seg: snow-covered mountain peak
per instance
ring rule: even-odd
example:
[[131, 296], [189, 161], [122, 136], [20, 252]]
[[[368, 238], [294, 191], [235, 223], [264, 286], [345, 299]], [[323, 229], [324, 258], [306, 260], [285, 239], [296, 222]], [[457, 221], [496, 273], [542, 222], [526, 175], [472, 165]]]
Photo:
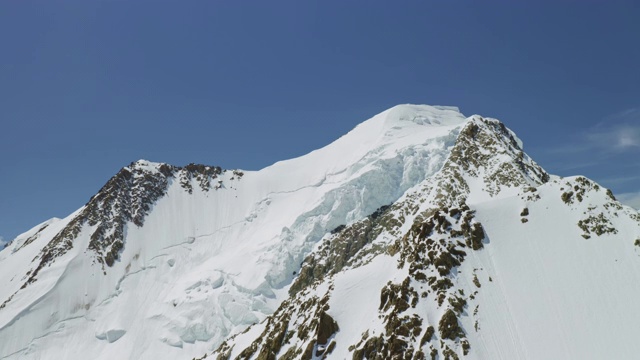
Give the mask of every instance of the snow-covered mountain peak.
[[368, 137], [372, 140], [377, 140], [382, 144], [390, 142], [395, 142], [406, 143], [421, 138], [428, 138], [444, 129], [459, 126], [467, 120], [463, 114], [455, 107], [421, 105], [407, 104], [404, 104], [395, 106], [376, 115], [370, 119], [360, 124], [351, 132], [344, 136], [347, 138], [352, 137]]
[[[466, 119], [455, 107], [400, 104], [372, 117], [329, 145], [298, 158], [282, 161], [258, 171], [225, 170], [220, 167], [192, 164], [181, 167], [141, 159], [121, 169], [85, 205], [69, 216], [40, 224], [13, 241], [0, 257], [0, 358], [189, 359], [216, 350], [216, 356], [247, 359], [373, 358], [374, 353], [389, 359], [398, 354], [414, 354], [416, 358], [499, 357], [496, 346], [517, 359], [523, 354], [522, 341], [502, 341], [527, 312], [513, 303], [514, 293], [497, 286], [504, 277], [512, 287], [516, 250], [519, 234], [568, 254], [558, 243], [576, 245], [588, 239], [603, 247], [607, 240], [616, 244], [615, 256], [636, 236], [640, 245], [640, 216], [622, 207], [602, 188], [582, 177], [562, 179], [550, 176], [522, 151], [522, 142], [499, 121], [475, 115]], [[500, 345], [484, 344], [477, 332], [484, 326]], [[500, 307], [515, 307], [514, 319], [502, 321]], [[544, 216], [552, 208], [553, 220]], [[524, 272], [535, 285], [536, 277]], [[556, 227], [562, 236], [553, 238]]]
[[[346, 134], [324, 147], [297, 158], [278, 162], [258, 172], [269, 177], [276, 173], [289, 173], [287, 184], [294, 188], [304, 186], [309, 183], [317, 183], [339, 174], [351, 174], [357, 171], [369, 169], [363, 165], [376, 161], [387, 160], [414, 153], [416, 158], [428, 159], [427, 152], [437, 152], [445, 157], [448, 149], [454, 142], [460, 127], [467, 119], [453, 107], [436, 107], [425, 105], [399, 105], [380, 113], [361, 123]], [[428, 169], [427, 173], [432, 174], [441, 163], [443, 159]]]

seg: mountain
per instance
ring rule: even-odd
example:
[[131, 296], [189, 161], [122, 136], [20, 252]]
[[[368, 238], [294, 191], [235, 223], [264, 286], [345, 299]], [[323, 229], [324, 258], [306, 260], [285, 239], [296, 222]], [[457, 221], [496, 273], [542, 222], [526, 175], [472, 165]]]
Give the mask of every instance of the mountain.
[[122, 169], [85, 205], [64, 219], [51, 219], [16, 237], [0, 255], [0, 359], [352, 359], [635, 359], [640, 352], [640, 308], [635, 306], [640, 290], [640, 212], [619, 203], [610, 191], [582, 176], [562, 178], [548, 174], [524, 152], [521, 140], [498, 120], [476, 115], [466, 118], [453, 106], [400, 105], [374, 116], [328, 146], [295, 159], [280, 162], [259, 171], [226, 170], [219, 167], [192, 164], [182, 167], [140, 160]]

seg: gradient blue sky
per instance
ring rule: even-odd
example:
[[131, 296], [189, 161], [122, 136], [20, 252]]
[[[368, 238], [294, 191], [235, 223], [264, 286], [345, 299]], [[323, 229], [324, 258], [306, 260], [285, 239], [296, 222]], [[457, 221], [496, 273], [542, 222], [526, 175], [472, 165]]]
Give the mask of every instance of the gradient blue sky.
[[639, 2], [603, 1], [169, 1], [22, 0], [0, 2], [0, 233], [6, 240], [51, 217], [64, 217], [85, 203], [118, 169], [139, 158], [182, 165], [192, 162], [219, 165], [226, 168], [259, 169], [278, 160], [298, 156], [329, 143], [374, 114], [399, 103], [458, 105], [467, 116], [476, 113], [501, 119], [524, 140], [527, 152], [549, 171], [561, 175], [585, 174], [631, 202], [640, 189], [640, 12]]

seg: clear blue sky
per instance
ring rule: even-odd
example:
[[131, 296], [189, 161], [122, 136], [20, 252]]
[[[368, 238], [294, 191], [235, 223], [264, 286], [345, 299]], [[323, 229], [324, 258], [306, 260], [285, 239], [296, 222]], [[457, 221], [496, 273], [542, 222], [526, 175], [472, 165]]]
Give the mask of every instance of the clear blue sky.
[[375, 113], [399, 103], [458, 105], [467, 116], [476, 113], [501, 119], [524, 140], [527, 152], [549, 171], [562, 175], [584, 174], [619, 193], [640, 193], [640, 6], [637, 1], [426, 1], [165, 1], [23, 0], [0, 2], [0, 233], [6, 240], [51, 217], [64, 217], [85, 203], [118, 169], [139, 158], [182, 165], [192, 162], [219, 165], [226, 168], [259, 169], [278, 160], [298, 156], [329, 143]]

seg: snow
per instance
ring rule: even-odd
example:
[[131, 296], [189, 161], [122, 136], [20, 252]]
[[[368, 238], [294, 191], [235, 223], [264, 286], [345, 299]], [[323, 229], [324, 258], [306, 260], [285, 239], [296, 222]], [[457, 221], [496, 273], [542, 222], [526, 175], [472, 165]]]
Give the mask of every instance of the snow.
[[388, 281], [401, 282], [406, 275], [399, 271], [397, 267], [397, 259], [386, 255], [376, 257], [373, 261], [366, 265], [337, 275], [334, 282], [335, 289], [329, 303], [330, 308], [328, 314], [336, 320], [340, 328], [339, 332], [335, 335], [336, 347], [331, 354], [331, 358], [340, 359], [352, 358], [352, 354], [348, 350], [349, 345], [358, 343], [365, 331], [369, 331], [370, 335], [374, 336], [384, 332], [384, 327], [379, 318], [370, 315], [378, 313], [380, 290]]
[[[591, 198], [573, 206], [567, 206], [560, 201], [562, 183], [553, 181], [538, 188], [541, 200], [529, 202], [515, 196], [471, 205], [490, 239], [490, 245], [471, 261], [464, 263], [461, 272], [471, 274], [473, 268], [482, 267], [487, 275], [492, 277], [493, 282], [483, 281], [479, 296], [481, 307], [480, 332], [469, 332], [470, 342], [484, 346], [471, 349], [476, 359], [512, 359], [601, 359], [606, 358], [633, 359], [640, 349], [636, 324], [640, 318], [640, 309], [635, 305], [640, 289], [640, 253], [632, 241], [640, 235], [640, 229], [626, 221], [621, 211], [616, 219], [619, 234], [607, 234], [586, 240], [582, 237], [580, 228], [576, 225], [590, 206], [606, 204], [606, 196], [602, 190], [597, 198]], [[529, 210], [528, 223], [521, 223], [519, 214], [526, 206]], [[472, 329], [474, 325], [470, 321], [465, 328]]]

